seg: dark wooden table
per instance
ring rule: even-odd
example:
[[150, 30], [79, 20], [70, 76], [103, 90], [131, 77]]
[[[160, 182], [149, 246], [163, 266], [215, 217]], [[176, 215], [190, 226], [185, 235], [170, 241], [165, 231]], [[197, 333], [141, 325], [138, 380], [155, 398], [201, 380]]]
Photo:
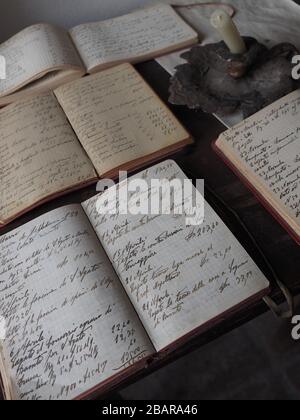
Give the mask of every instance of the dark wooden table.
[[[279, 302], [284, 298], [271, 275], [269, 268], [256, 245], [260, 248], [279, 278], [289, 289], [295, 295], [300, 293], [300, 248], [262, 206], [253, 195], [225, 165], [213, 151], [211, 144], [226, 128], [212, 116], [178, 107], [171, 107], [173, 112], [193, 136], [195, 140], [195, 145], [181, 153], [173, 157], [189, 177], [195, 179], [204, 179], [207, 186], [206, 199], [215, 209], [235, 234], [257, 263], [267, 275], [272, 284], [272, 297]], [[163, 359], [155, 361], [145, 370], [137, 374], [129, 380], [118, 385], [119, 389], [149, 374], [167, 364], [253, 319], [269, 309], [262, 301], [250, 307], [240, 310], [238, 314], [223, 321], [209, 331], [195, 338]], [[2, 232], [7, 232], [55, 208], [72, 203], [79, 203], [96, 194], [93, 186], [78, 192], [65, 196], [36, 209], [10, 225]], [[163, 100], [167, 103], [169, 80], [169, 75], [155, 62], [151, 61], [137, 66], [138, 70]], [[256, 244], [249, 237], [247, 230], [251, 232]]]

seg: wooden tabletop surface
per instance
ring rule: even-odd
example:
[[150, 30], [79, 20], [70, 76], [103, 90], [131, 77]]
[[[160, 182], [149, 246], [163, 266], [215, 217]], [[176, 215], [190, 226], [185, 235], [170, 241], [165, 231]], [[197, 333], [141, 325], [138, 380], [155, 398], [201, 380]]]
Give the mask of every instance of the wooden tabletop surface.
[[[172, 157], [180, 166], [190, 179], [205, 179], [207, 201], [213, 206], [257, 263], [266, 273], [272, 284], [272, 297], [279, 302], [284, 298], [270, 273], [269, 265], [264, 263], [266, 258], [279, 278], [290, 290], [295, 295], [300, 293], [300, 248], [289, 236], [286, 232], [263, 207], [254, 196], [230, 170], [213, 151], [211, 146], [225, 127], [212, 116], [201, 112], [192, 111], [179, 107], [173, 107], [169, 105], [173, 112], [195, 139], [195, 145]], [[200, 335], [167, 356], [154, 362], [145, 370], [135, 375], [129, 380], [118, 385], [117, 390], [143, 377], [165, 365], [190, 352], [247, 322], [268, 310], [267, 306], [262, 302], [258, 302], [250, 307], [242, 309], [236, 314], [223, 321], [206, 333]], [[8, 226], [1, 233], [7, 232], [55, 208], [72, 203], [79, 203], [95, 195], [95, 187], [93, 186], [57, 199], [32, 211]], [[138, 70], [163, 100], [167, 103], [168, 96], [169, 76], [156, 62], [151, 61], [137, 66]], [[249, 236], [248, 231], [252, 233], [255, 243]], [[261, 257], [261, 250], [265, 257]]]

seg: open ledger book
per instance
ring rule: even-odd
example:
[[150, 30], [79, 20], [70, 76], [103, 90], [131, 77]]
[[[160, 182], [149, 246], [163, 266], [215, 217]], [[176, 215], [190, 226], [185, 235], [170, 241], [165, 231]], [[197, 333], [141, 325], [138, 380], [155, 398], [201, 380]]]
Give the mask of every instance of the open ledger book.
[[[90, 398], [109, 389], [138, 370], [145, 368], [152, 358], [161, 357], [194, 335], [210, 327], [244, 305], [250, 304], [269, 293], [269, 283], [250, 257], [210, 206], [206, 204], [204, 224], [186, 226], [186, 214], [152, 215], [123, 214], [118, 206], [116, 215], [107, 211], [114, 206], [110, 189], [99, 195], [80, 205], [72, 205], [55, 210], [0, 238], [0, 256], [2, 263], [0, 275], [0, 313], [6, 320], [6, 339], [2, 341], [2, 379], [6, 398], [23, 399], [61, 399]], [[142, 204], [149, 196], [152, 180], [185, 180], [184, 174], [173, 161], [166, 161], [134, 177], [148, 181], [149, 188], [138, 191], [129, 198], [129, 208], [136, 203]], [[184, 194], [189, 203], [196, 191], [191, 183], [190, 195]], [[119, 191], [120, 185], [113, 189]]]
[[215, 149], [229, 165], [245, 182], [255, 193], [262, 202], [287, 230], [300, 245], [300, 90], [296, 90], [248, 119], [222, 134], [215, 144]]
[[0, 47], [0, 53], [6, 60], [6, 70], [7, 78], [0, 81], [0, 106], [23, 98], [54, 89], [63, 84], [78, 78], [87, 73], [93, 73], [113, 65], [125, 62], [136, 63], [197, 43], [199, 35], [168, 5], [160, 4], [155, 6], [142, 9], [124, 16], [101, 22], [84, 24], [67, 31], [48, 24], [38, 24], [27, 28], [4, 43]]
[[43, 95], [12, 104], [0, 111], [0, 172], [1, 176], [0, 197], [0, 225], [4, 225], [33, 207], [54, 196], [96, 181], [100, 177], [117, 177], [120, 169], [131, 171], [173, 153], [192, 142], [191, 137], [131, 65], [126, 63], [62, 86], [53, 93]]

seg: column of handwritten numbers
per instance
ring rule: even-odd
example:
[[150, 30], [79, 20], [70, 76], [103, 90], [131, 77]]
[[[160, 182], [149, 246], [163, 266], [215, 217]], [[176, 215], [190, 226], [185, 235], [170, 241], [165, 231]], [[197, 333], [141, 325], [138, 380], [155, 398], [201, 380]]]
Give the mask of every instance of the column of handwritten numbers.
[[112, 333], [114, 336], [114, 340], [116, 344], [123, 343], [128, 343], [128, 350], [129, 350], [136, 344], [135, 333], [135, 329], [131, 327], [131, 322], [130, 320], [120, 323], [114, 324], [112, 328]]
[[162, 134], [166, 137], [170, 136], [177, 129], [176, 125], [173, 120], [174, 119], [171, 119], [167, 111], [161, 107], [158, 107], [147, 111], [147, 116], [148, 118], [151, 122], [155, 129], [160, 130]]
[[152, 124], [149, 124], [148, 120], [145, 117], [144, 113], [139, 112], [138, 110], [134, 110], [131, 115], [127, 116], [132, 118], [133, 123], [135, 123], [138, 132], [146, 139], [150, 142], [153, 142], [155, 139], [155, 130]]
[[159, 131], [163, 136], [167, 137], [171, 135], [177, 128], [173, 121], [168, 114], [162, 107], [157, 108], [149, 109], [146, 114], [142, 114], [138, 111], [134, 112], [131, 116], [133, 120], [135, 120], [136, 125], [140, 133], [151, 142], [156, 140], [156, 136]]
[[143, 349], [139, 346], [136, 346], [137, 343], [136, 338], [136, 331], [132, 324], [133, 323], [129, 320], [114, 324], [112, 327], [112, 332], [116, 345], [121, 344], [127, 344], [127, 350], [123, 354], [120, 361], [121, 365], [114, 370], [118, 370], [126, 368], [131, 366], [143, 357], [144, 353]]

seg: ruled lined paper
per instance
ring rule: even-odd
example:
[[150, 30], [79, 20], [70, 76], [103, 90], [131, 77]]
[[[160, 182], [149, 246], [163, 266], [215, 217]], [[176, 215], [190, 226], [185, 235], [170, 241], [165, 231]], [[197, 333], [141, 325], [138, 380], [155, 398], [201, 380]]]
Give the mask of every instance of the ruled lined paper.
[[[185, 214], [155, 215], [107, 214], [107, 208], [114, 208], [114, 201], [108, 190], [102, 195], [87, 201], [83, 206], [110, 259], [137, 311], [157, 351], [161, 350], [190, 332], [224, 313], [247, 299], [268, 288], [268, 282], [254, 262], [210, 206], [206, 204], [204, 222], [198, 226], [186, 226]], [[174, 161], [167, 161], [143, 172], [132, 178], [147, 180], [155, 179], [182, 180], [186, 178]], [[134, 197], [132, 204], [143, 208], [148, 199], [150, 190], [146, 189], [140, 192], [133, 193]], [[121, 209], [123, 204], [117, 200], [117, 209]], [[192, 194], [185, 199], [189, 202]]]
[[25, 29], [4, 43], [0, 45], [0, 55], [4, 56], [6, 61], [6, 72], [7, 76], [5, 80], [0, 80], [0, 95], [3, 96], [8, 94], [30, 82], [37, 76], [41, 77], [51, 70], [57, 70], [65, 66], [79, 69], [83, 67], [82, 62], [68, 34], [65, 30], [55, 27], [49, 24], [36, 24]]
[[53, 211], [6, 235], [0, 237], [0, 313], [7, 320], [7, 334], [3, 343], [6, 356], [6, 366], [10, 366], [8, 375], [11, 379], [14, 398], [25, 400], [36, 400], [45, 399], [62, 400], [75, 398], [142, 359], [154, 351], [144, 330], [81, 206], [73, 205]]
[[136, 62], [147, 56], [153, 57], [160, 52], [166, 52], [181, 48], [197, 42], [198, 36], [196, 32], [187, 24], [183, 20], [169, 5], [160, 4], [152, 7], [148, 7], [126, 15], [105, 21], [80, 25], [70, 30], [71, 36], [86, 66], [88, 72], [95, 71], [96, 68], [105, 65], [127, 61], [128, 62]]
[[219, 138], [217, 145], [240, 171], [283, 217], [300, 236], [300, 125], [299, 121], [300, 113], [300, 90], [297, 90], [246, 120], [242, 123], [227, 131]]

